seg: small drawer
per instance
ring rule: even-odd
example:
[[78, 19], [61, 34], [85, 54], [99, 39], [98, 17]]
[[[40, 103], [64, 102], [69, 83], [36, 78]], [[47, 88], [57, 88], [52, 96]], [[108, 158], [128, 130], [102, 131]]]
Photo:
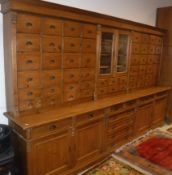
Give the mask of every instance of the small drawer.
[[137, 88], [137, 81], [129, 81], [129, 87], [130, 89], [134, 89]]
[[42, 21], [42, 27], [43, 25], [42, 29], [42, 33], [48, 35], [62, 35], [62, 21], [57, 19], [44, 18]]
[[94, 89], [94, 81], [84, 81], [80, 83], [80, 87], [81, 91], [83, 89], [90, 89], [88, 90], [93, 89]]
[[97, 32], [97, 26], [93, 25], [85, 24], [83, 26], [83, 38], [96, 38]]
[[40, 67], [40, 54], [38, 53], [18, 53], [17, 55], [18, 65], [17, 63], [18, 67], [18, 71], [33, 70], [38, 70]]
[[136, 43], [133, 43], [132, 46], [132, 52], [133, 54], [137, 54], [141, 52], [140, 44]]
[[135, 43], [140, 43], [142, 38], [142, 37], [141, 33], [135, 32], [133, 32], [132, 37], [132, 41]]
[[138, 78], [138, 76], [130, 76], [129, 79], [129, 81], [133, 82], [134, 80], [136, 82]]
[[42, 65], [43, 69], [56, 69], [61, 68], [62, 56], [61, 54], [53, 53], [43, 53], [42, 56]]
[[156, 44], [156, 36], [154, 35], [150, 35], [150, 44]]
[[142, 35], [141, 39], [142, 43], [148, 44], [150, 41], [150, 36], [147, 34], [142, 34]]
[[94, 91], [90, 89], [84, 89], [80, 90], [80, 98], [82, 98], [93, 97], [94, 93]]
[[146, 66], [144, 65], [140, 65], [139, 68], [139, 75], [144, 75], [146, 72]]
[[81, 50], [81, 39], [79, 38], [75, 38], [65, 37], [64, 40], [64, 52], [78, 52], [78, 54]]
[[141, 88], [145, 87], [146, 83], [144, 82], [147, 82], [143, 79], [141, 80], [140, 78], [137, 82], [137, 88]]
[[125, 83], [123, 84], [117, 84], [117, 91], [123, 91], [127, 90], [127, 84]]
[[109, 86], [108, 89], [109, 93], [113, 93], [117, 91], [118, 89], [117, 90], [117, 85], [112, 85], [114, 86]]
[[93, 120], [99, 119], [104, 117], [104, 110], [99, 110], [95, 111], [84, 114], [77, 116], [76, 117], [76, 125], [78, 125], [89, 122]]
[[155, 46], [153, 45], [149, 45], [148, 49], [148, 53], [151, 54], [155, 54]]
[[82, 36], [81, 35], [82, 28], [81, 23], [69, 21], [65, 21], [64, 24], [64, 36], [78, 37]]
[[146, 44], [142, 44], [140, 48], [140, 53], [145, 54], [149, 53], [148, 52], [148, 45]]
[[140, 58], [140, 64], [144, 65], [147, 64], [147, 60], [148, 58], [147, 57], [149, 56], [145, 55], [141, 55]]
[[19, 111], [22, 112], [30, 110], [34, 110], [40, 108], [41, 108], [42, 104], [41, 99], [37, 98], [39, 99], [30, 100], [26, 101], [19, 101]]
[[158, 54], [156, 55], [161, 54], [162, 47], [160, 46], [155, 46], [155, 54]]
[[147, 60], [147, 64], [153, 64], [154, 62], [154, 55], [148, 55]]
[[160, 56], [158, 55], [154, 55], [153, 58], [153, 63], [155, 64], [159, 64], [160, 62]]
[[44, 97], [49, 97], [56, 96], [60, 96], [61, 94], [61, 89], [59, 85], [59, 87], [57, 86], [53, 86], [48, 88], [43, 88], [42, 92]]
[[80, 70], [78, 69], [65, 69], [64, 72], [64, 83], [68, 83], [79, 82], [80, 78]]
[[19, 90], [19, 101], [22, 101], [33, 100], [40, 97], [40, 89], [36, 88], [38, 89], [34, 88], [35, 89], [31, 88], [25, 88], [27, 89], [23, 89]]
[[131, 65], [138, 65], [140, 62], [140, 55], [132, 55], [131, 58]]
[[81, 69], [80, 75], [80, 79], [81, 81], [94, 80], [95, 78], [95, 70], [93, 69], [89, 69], [85, 68], [87, 69]]
[[132, 100], [127, 102], [123, 105], [127, 108], [134, 108], [136, 106], [137, 102], [136, 100]]
[[116, 78], [109, 78], [109, 85], [111, 86], [115, 86], [117, 83]]
[[127, 76], [120, 76], [118, 77], [117, 78], [117, 84], [127, 84]]
[[154, 100], [154, 95], [148, 95], [150, 96], [143, 97], [139, 99], [139, 104], [143, 104], [151, 102]]
[[161, 92], [156, 94], [156, 98], [160, 99], [161, 98], [167, 98], [168, 94], [168, 92]]
[[83, 39], [82, 48], [82, 52], [87, 53], [96, 53], [96, 40], [92, 39]]
[[147, 65], [146, 72], [148, 74], [152, 74], [153, 72], [153, 66], [151, 65]]
[[40, 39], [39, 35], [23, 34], [17, 34], [17, 51], [27, 52], [32, 51], [40, 51]]
[[51, 133], [55, 132], [59, 132], [64, 130], [68, 130], [69, 128], [72, 124], [72, 119], [70, 118], [68, 119], [63, 120], [55, 122], [54, 122], [47, 124], [37, 127], [33, 128], [31, 131], [31, 138], [36, 138], [51, 134]]
[[78, 91], [72, 90], [70, 91], [64, 91], [63, 100], [64, 102], [68, 102], [73, 101], [78, 99], [80, 95]]
[[17, 17], [17, 32], [26, 33], [40, 33], [40, 29], [41, 23], [40, 17], [35, 16], [31, 15], [23, 14], [18, 14]]
[[96, 54], [86, 54], [86, 53], [82, 55], [81, 63], [81, 67], [95, 67], [96, 63]]
[[47, 36], [43, 36], [42, 40], [42, 44], [43, 52], [61, 52], [62, 43], [62, 39], [59, 35], [59, 37]]
[[161, 65], [157, 64], [153, 64], [155, 65], [152, 65], [152, 71], [153, 75], [156, 75], [154, 76], [158, 75], [159, 71], [159, 66]]
[[158, 45], [162, 45], [163, 41], [163, 38], [158, 36], [156, 36], [156, 44]]
[[108, 94], [109, 90], [108, 87], [98, 87], [98, 95], [101, 95], [99, 96], [104, 95]]
[[107, 79], [99, 79], [98, 82], [98, 86], [101, 87], [107, 87], [109, 84], [109, 80]]
[[124, 103], [120, 104], [114, 105], [110, 107], [110, 115], [112, 115], [120, 112], [124, 110], [125, 106], [124, 107]]
[[66, 68], [79, 68], [80, 66], [81, 55], [80, 54], [70, 53], [69, 54], [65, 53], [63, 59], [63, 67]]
[[55, 95], [46, 97], [43, 98], [43, 107], [47, 107], [54, 106], [61, 104], [61, 98], [60, 93], [59, 95]]
[[47, 87], [56, 85], [60, 85], [61, 83], [61, 71], [59, 70], [52, 70], [50, 71], [43, 71], [42, 74], [42, 83], [43, 87]]
[[28, 71], [26, 72], [18, 72], [18, 88], [26, 88], [35, 87], [39, 87], [40, 85], [40, 73], [37, 71]]
[[78, 92], [79, 88], [79, 85], [77, 84], [64, 84], [64, 92], [70, 92], [75, 91], [73, 92]]

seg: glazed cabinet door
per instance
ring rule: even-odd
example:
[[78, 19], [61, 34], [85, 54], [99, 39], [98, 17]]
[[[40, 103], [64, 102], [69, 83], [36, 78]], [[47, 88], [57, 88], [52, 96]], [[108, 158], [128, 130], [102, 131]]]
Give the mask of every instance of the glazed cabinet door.
[[40, 141], [36, 141], [32, 146], [34, 160], [33, 158], [33, 165], [32, 163], [33, 169], [32, 173], [29, 173], [29, 175], [31, 174], [36, 175], [59, 175], [63, 173], [67, 170], [70, 169], [71, 162], [70, 159], [72, 157], [71, 154], [71, 138], [70, 134], [66, 131], [67, 132], [62, 133], [47, 139], [45, 138]]
[[76, 128], [75, 141], [76, 164], [78, 167], [86, 165], [91, 162], [95, 160], [99, 157], [102, 152], [103, 148], [103, 143], [104, 125], [104, 120], [102, 119], [94, 120], [91, 115], [90, 117], [92, 118], [88, 119], [91, 122], [85, 123], [83, 122], [82, 124], [77, 126]]

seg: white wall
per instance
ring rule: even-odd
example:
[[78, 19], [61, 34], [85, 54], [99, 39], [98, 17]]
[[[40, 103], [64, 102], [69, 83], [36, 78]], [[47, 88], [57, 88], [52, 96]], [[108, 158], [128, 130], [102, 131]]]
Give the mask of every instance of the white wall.
[[[88, 10], [97, 12], [109, 15], [126, 19], [146, 24], [151, 25], [155, 25], [156, 12], [156, 8], [166, 6], [171, 6], [172, 4], [172, 0], [64, 0], [45, 0], [47, 1], [61, 4], [75, 7]], [[7, 119], [3, 117], [3, 112], [6, 111], [5, 102], [5, 92], [4, 71], [3, 50], [3, 43], [2, 22], [2, 15], [0, 15], [0, 123], [7, 123]]]

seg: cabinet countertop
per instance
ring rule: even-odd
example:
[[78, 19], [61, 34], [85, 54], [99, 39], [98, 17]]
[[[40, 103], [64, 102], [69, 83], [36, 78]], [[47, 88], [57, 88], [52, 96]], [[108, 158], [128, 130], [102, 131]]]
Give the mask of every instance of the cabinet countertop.
[[64, 107], [59, 107], [52, 110], [47, 110], [46, 112], [42, 112], [35, 114], [25, 116], [15, 117], [9, 113], [7, 112], [3, 114], [8, 118], [8, 119], [12, 121], [24, 130], [27, 129], [49, 123], [64, 119], [75, 116], [83, 114], [89, 112], [109, 107], [113, 105], [114, 105], [126, 102], [132, 100], [140, 98], [146, 96], [151, 95], [165, 91], [171, 90], [170, 89], [170, 87], [157, 86], [155, 87], [137, 90], [123, 94], [119, 95], [115, 95], [110, 97], [99, 99], [95, 101], [84, 102], [79, 104], [72, 105]]

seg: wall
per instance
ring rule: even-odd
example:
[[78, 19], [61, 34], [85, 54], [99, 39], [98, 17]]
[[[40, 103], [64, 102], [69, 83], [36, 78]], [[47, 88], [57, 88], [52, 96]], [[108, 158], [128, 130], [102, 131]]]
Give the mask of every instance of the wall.
[[[79, 8], [97, 12], [113, 16], [130, 20], [150, 25], [154, 26], [155, 24], [156, 12], [156, 8], [165, 6], [169, 6], [172, 5], [172, 1], [170, 0], [107, 0], [85, 0], [87, 1], [81, 0], [45, 0], [47, 1], [62, 4]], [[3, 117], [3, 112], [6, 111], [5, 102], [5, 91], [4, 74], [4, 70], [3, 49], [3, 38], [2, 15], [0, 15], [0, 123], [7, 123], [7, 121], [5, 117]]]

